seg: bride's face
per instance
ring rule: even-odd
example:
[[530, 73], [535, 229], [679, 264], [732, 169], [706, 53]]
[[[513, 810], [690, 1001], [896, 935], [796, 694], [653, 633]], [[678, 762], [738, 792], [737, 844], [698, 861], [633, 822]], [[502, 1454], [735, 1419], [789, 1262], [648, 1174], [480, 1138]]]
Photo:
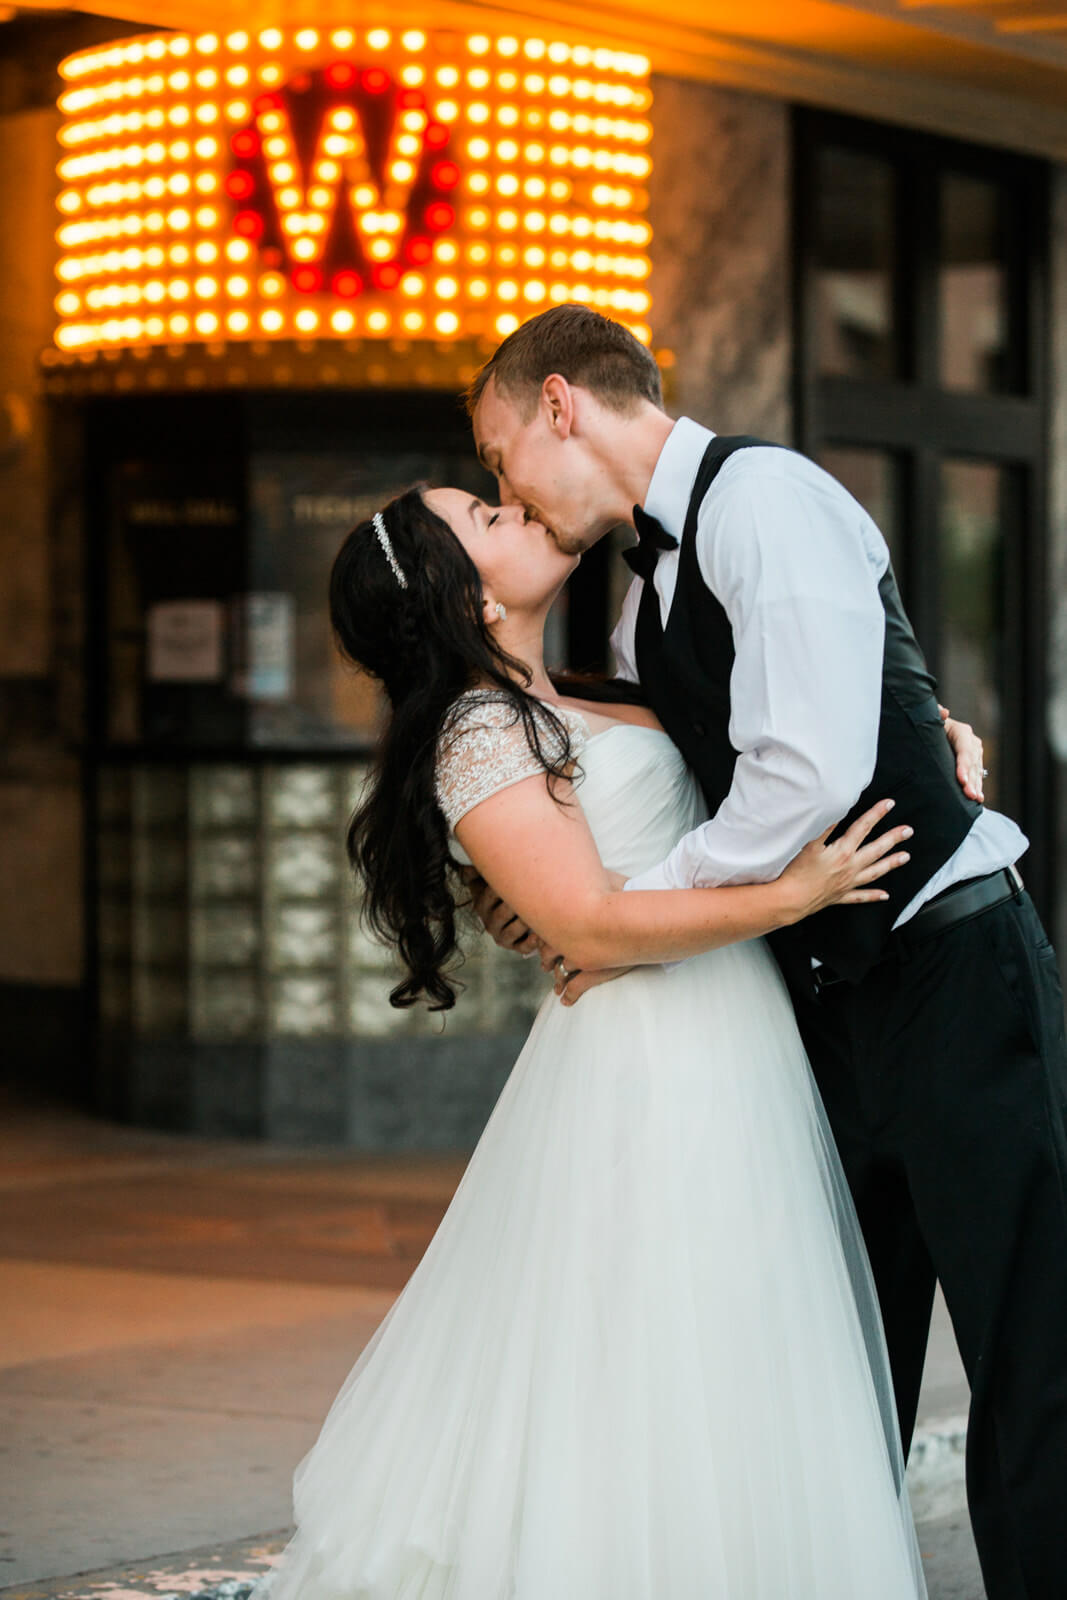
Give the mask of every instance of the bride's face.
[[543, 523], [529, 518], [520, 505], [494, 506], [460, 489], [441, 488], [426, 491], [424, 498], [427, 507], [446, 521], [477, 567], [488, 598], [518, 611], [534, 611], [551, 601], [578, 564], [581, 557], [562, 553]]

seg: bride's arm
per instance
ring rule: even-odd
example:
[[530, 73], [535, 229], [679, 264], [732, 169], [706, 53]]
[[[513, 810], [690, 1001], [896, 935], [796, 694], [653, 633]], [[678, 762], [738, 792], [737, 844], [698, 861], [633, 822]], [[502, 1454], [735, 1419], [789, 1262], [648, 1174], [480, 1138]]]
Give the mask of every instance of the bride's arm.
[[725, 944], [751, 939], [799, 920], [832, 903], [857, 903], [888, 898], [868, 885], [908, 857], [895, 849], [912, 831], [903, 825], [886, 832], [870, 845], [863, 841], [893, 802], [881, 801], [830, 846], [825, 834], [804, 849], [779, 878], [769, 883], [722, 888], [618, 892], [603, 865], [586, 819], [568, 786], [558, 786], [559, 804], [541, 774], [525, 778], [479, 802], [455, 824], [455, 835], [478, 871], [505, 903], [552, 948], [566, 951], [568, 962], [587, 971], [626, 965], [675, 961]]

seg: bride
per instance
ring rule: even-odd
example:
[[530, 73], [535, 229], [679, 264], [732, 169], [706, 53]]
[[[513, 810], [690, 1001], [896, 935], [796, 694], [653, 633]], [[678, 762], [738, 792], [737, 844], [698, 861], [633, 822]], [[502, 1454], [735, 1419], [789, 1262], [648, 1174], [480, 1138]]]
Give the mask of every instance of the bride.
[[374, 927], [394, 944], [406, 968], [392, 1004], [453, 1005], [460, 864], [472, 864], [531, 927], [584, 968], [637, 967], [568, 1010], [548, 993], [443, 1222], [419, 1266], [344, 1383], [294, 1479], [295, 1533], [262, 1587], [278, 1600], [911, 1600], [925, 1591], [904, 1481], [886, 1354], [862, 1242], [781, 978], [761, 935], [831, 904], [886, 898], [874, 881], [904, 859], [905, 825], [863, 842], [892, 804], [879, 803], [835, 843], [814, 840], [772, 884], [666, 892], [618, 892], [618, 881], [657, 861], [704, 816], [699, 787], [647, 708], [558, 690], [542, 662], [544, 618], [578, 558], [561, 553], [543, 525], [454, 489], [410, 490], [348, 536], [333, 565], [330, 618], [342, 652], [381, 679], [393, 708], [368, 796], [350, 825], [348, 842]]

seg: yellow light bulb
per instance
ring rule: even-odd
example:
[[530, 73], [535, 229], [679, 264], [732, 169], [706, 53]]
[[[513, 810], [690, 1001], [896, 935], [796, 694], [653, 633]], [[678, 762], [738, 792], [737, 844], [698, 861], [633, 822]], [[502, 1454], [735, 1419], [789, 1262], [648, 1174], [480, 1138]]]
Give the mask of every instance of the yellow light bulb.
[[183, 279], [173, 279], [168, 283], [167, 288], [169, 298], [178, 301], [182, 301], [189, 297], [189, 285], [187, 281]]
[[[433, 110], [437, 120], [446, 123], [456, 120], [459, 114], [459, 107], [454, 100], [445, 100], [437, 103]], [[483, 104], [476, 104], [468, 107], [468, 118], [474, 122], [484, 122], [488, 120], [489, 108]]]
[[507, 337], [519, 327], [519, 319], [511, 314], [505, 314], [497, 317], [495, 324], [496, 332], [502, 337]]
[[457, 280], [452, 277], [443, 277], [436, 280], [434, 287], [435, 292], [438, 298], [447, 299], [455, 298], [458, 293], [459, 286]]
[[262, 275], [258, 280], [257, 287], [261, 296], [271, 299], [276, 298], [283, 294], [286, 286], [284, 278], [279, 273], [271, 272]]
[[259, 44], [263, 49], [273, 51], [279, 49], [283, 42], [283, 37], [279, 29], [267, 29], [259, 34]]
[[228, 35], [225, 42], [228, 49], [236, 53], [242, 53], [248, 48], [250, 40], [247, 32], [239, 31]]
[[194, 252], [196, 259], [202, 263], [209, 263], [215, 261], [218, 256], [218, 246], [212, 241], [203, 241], [197, 244]]
[[294, 319], [296, 327], [302, 332], [306, 333], [315, 331], [319, 324], [319, 314], [308, 307], [297, 312]]
[[479, 55], [483, 55], [487, 54], [490, 48], [490, 40], [484, 35], [479, 34], [469, 37], [467, 42], [468, 48], [472, 54]]
[[218, 81], [218, 73], [214, 68], [198, 70], [195, 80], [198, 86], [204, 89], [208, 89], [214, 87]]
[[390, 320], [388, 313], [382, 310], [373, 310], [367, 315], [367, 326], [373, 332], [380, 333], [388, 330]]
[[318, 246], [313, 239], [306, 237], [301, 237], [294, 240], [291, 247], [293, 256], [298, 260], [303, 261], [314, 260], [318, 254]]
[[187, 336], [191, 327], [190, 319], [184, 314], [173, 315], [168, 320], [168, 328], [171, 334], [181, 338]]
[[195, 319], [196, 331], [205, 337], [215, 333], [219, 326], [219, 318], [212, 312], [200, 312]]
[[251, 320], [247, 312], [243, 311], [234, 311], [227, 314], [226, 325], [229, 331], [236, 334], [243, 334], [249, 329]]
[[415, 87], [421, 84], [425, 78], [425, 69], [418, 65], [412, 64], [403, 67], [400, 73], [400, 80], [406, 87]]
[[414, 333], [420, 331], [424, 324], [424, 317], [422, 313], [418, 311], [412, 310], [404, 313], [402, 320], [402, 325], [406, 331]]
[[353, 191], [353, 199], [357, 208], [364, 211], [373, 206], [377, 198], [377, 190], [369, 185], [357, 185]]
[[453, 66], [445, 66], [438, 69], [435, 74], [435, 81], [445, 88], [452, 88], [459, 82], [460, 74], [457, 68]]
[[213, 34], [206, 34], [199, 37], [196, 41], [197, 48], [201, 53], [210, 54], [218, 50], [219, 44], [219, 40], [217, 36]]
[[285, 75], [284, 70], [279, 63], [267, 63], [260, 67], [258, 75], [261, 82], [269, 86], [281, 83]]
[[188, 246], [182, 242], [171, 246], [168, 255], [171, 262], [177, 265], [185, 265], [190, 259], [190, 251]]
[[144, 327], [146, 336], [153, 339], [157, 339], [163, 336], [165, 329], [165, 323], [162, 317], [154, 316], [146, 319]]
[[217, 280], [209, 276], [201, 276], [195, 282], [194, 286], [197, 297], [203, 299], [212, 299], [218, 294], [218, 285]]
[[519, 179], [513, 174], [503, 174], [497, 178], [496, 186], [499, 193], [510, 198], [518, 193], [520, 186]]
[[519, 153], [519, 146], [513, 139], [506, 139], [498, 142], [496, 148], [496, 154], [499, 160], [510, 162], [515, 160]]
[[497, 223], [499, 228], [504, 231], [513, 231], [519, 226], [519, 218], [518, 213], [512, 210], [503, 210], [497, 213]]
[[401, 43], [406, 50], [416, 51], [423, 49], [427, 41], [425, 33], [417, 30], [408, 30], [401, 36]]
[[196, 222], [198, 227], [208, 231], [218, 225], [219, 218], [218, 212], [212, 207], [200, 207], [196, 213]]
[[355, 316], [351, 311], [344, 309], [333, 311], [330, 318], [330, 326], [336, 333], [345, 334], [351, 333], [355, 326]]
[[500, 90], [511, 94], [518, 86], [519, 80], [518, 74], [511, 71], [506, 71], [498, 74], [497, 79], [497, 85]]
[[469, 175], [467, 179], [467, 189], [474, 194], [484, 194], [490, 189], [490, 180], [487, 174], [475, 172]]
[[468, 71], [467, 78], [468, 85], [472, 88], [479, 91], [484, 90], [491, 83], [491, 75], [485, 68], [475, 68]]
[[484, 299], [489, 295], [490, 286], [487, 280], [483, 278], [475, 278], [470, 280], [467, 286], [467, 292], [470, 298], [476, 300]]
[[197, 155], [201, 160], [212, 160], [218, 153], [218, 142], [212, 138], [202, 138], [197, 140], [194, 147]]
[[319, 34], [315, 29], [307, 28], [299, 30], [295, 36], [297, 48], [304, 51], [309, 51], [315, 49], [319, 42]]
[[518, 109], [512, 105], [503, 105], [498, 108], [497, 115], [497, 120], [502, 126], [509, 127], [517, 125], [520, 115]]
[[436, 331], [446, 336], [450, 336], [456, 333], [460, 325], [459, 318], [453, 311], [445, 311], [437, 314], [434, 321]]
[[410, 182], [415, 176], [415, 166], [408, 160], [401, 160], [393, 163], [390, 169], [390, 175], [393, 180], [399, 183]]
[[284, 319], [280, 311], [271, 309], [262, 313], [260, 317], [260, 326], [265, 332], [275, 333], [281, 330], [284, 325]]
[[523, 47], [525, 55], [532, 60], [539, 60], [544, 58], [546, 51], [546, 45], [544, 41], [536, 39], [527, 39]]
[[369, 48], [376, 50], [382, 50], [387, 49], [391, 41], [391, 36], [389, 31], [383, 28], [377, 28], [368, 32], [366, 36], [366, 42]]
[[355, 35], [351, 29], [337, 29], [330, 35], [330, 42], [333, 47], [339, 50], [349, 50], [355, 42]]
[[246, 239], [233, 239], [227, 243], [225, 250], [226, 255], [229, 260], [235, 263], [247, 261], [251, 255], [253, 249]]
[[519, 294], [519, 289], [518, 284], [511, 280], [503, 280], [497, 284], [497, 297], [504, 302], [511, 302], [517, 299]]

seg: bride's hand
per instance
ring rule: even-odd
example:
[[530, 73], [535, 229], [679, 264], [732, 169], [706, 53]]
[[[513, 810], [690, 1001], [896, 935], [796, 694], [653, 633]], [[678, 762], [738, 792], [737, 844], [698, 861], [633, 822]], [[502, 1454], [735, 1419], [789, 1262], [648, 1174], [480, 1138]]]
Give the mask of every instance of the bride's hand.
[[889, 898], [887, 892], [868, 886], [910, 859], [909, 853], [896, 848], [913, 834], [912, 828], [904, 824], [888, 830], [872, 842], [865, 842], [874, 827], [882, 821], [895, 803], [884, 799], [861, 815], [840, 838], [831, 843], [827, 842], [837, 823], [805, 847], [784, 871], [779, 882], [788, 891], [793, 920], [798, 921], [832, 904], [856, 904], [885, 901]]

